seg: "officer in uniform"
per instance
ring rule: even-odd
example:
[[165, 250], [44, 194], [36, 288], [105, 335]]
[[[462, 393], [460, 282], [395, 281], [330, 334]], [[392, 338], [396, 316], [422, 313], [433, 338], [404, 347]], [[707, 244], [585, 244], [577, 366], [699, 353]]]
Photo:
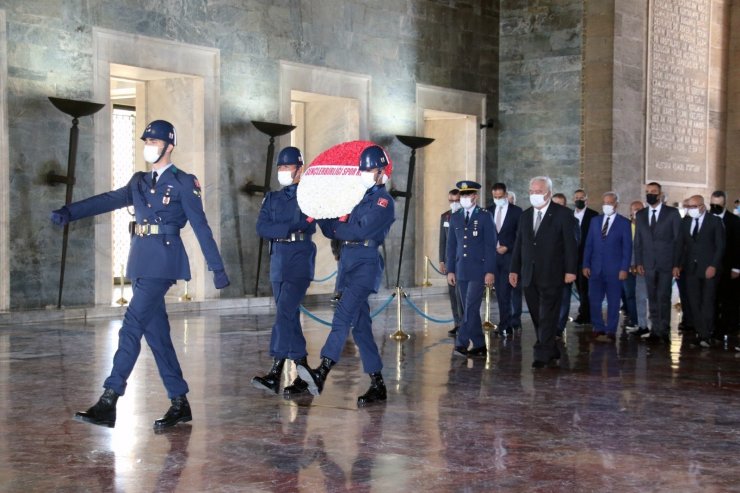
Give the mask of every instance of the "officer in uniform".
[[462, 209], [451, 215], [446, 253], [447, 257], [448, 283], [453, 286], [458, 286], [463, 306], [463, 322], [456, 337], [454, 355], [464, 357], [486, 356], [487, 353], [480, 314], [480, 307], [485, 287], [493, 286], [496, 257], [497, 234], [491, 213], [477, 205], [478, 193], [482, 185], [471, 181], [459, 181], [456, 186], [460, 191], [460, 202]]
[[361, 153], [359, 168], [360, 179], [367, 189], [363, 198], [348, 215], [339, 218], [318, 221], [324, 235], [331, 239], [338, 239], [342, 241], [340, 264], [342, 296], [337, 304], [330, 333], [322, 349], [320, 366], [313, 370], [297, 361], [298, 375], [308, 383], [310, 394], [320, 395], [331, 367], [338, 362], [350, 329], [353, 328], [353, 338], [359, 349], [364, 371], [370, 375], [371, 383], [369, 390], [358, 398], [358, 406], [386, 399], [386, 389], [381, 372], [383, 364], [373, 336], [368, 297], [378, 291], [385, 262], [377, 250], [387, 235], [394, 220], [394, 203], [383, 182], [383, 172], [388, 160], [384, 150], [378, 146], [370, 146]]
[[[263, 238], [270, 240], [270, 274], [276, 305], [276, 318], [272, 330], [270, 345], [270, 354], [273, 358], [273, 366], [266, 375], [253, 377], [252, 383], [255, 387], [277, 393], [279, 389], [285, 360], [290, 359], [307, 367], [306, 343], [300, 322], [299, 306], [314, 276], [316, 247], [311, 238], [316, 229], [314, 219], [302, 213], [297, 202], [296, 191], [302, 172], [303, 161], [299, 148], [287, 147], [280, 151], [277, 161], [277, 177], [282, 189], [267, 194], [261, 208], [256, 227], [257, 233]], [[284, 396], [289, 396], [306, 392], [308, 387], [306, 382], [297, 377], [293, 383], [283, 389]]]
[[129, 206], [134, 206], [136, 223], [132, 224], [133, 232], [126, 276], [132, 280], [133, 294], [120, 330], [118, 347], [113, 359], [113, 369], [103, 385], [105, 390], [98, 402], [86, 411], [74, 414], [76, 420], [112, 428], [115, 424], [117, 399], [125, 393], [127, 381], [140, 352], [143, 335], [153, 353], [159, 372], [172, 404], [162, 418], [154, 422], [155, 430], [166, 428], [193, 419], [186, 395], [189, 389], [184, 379], [170, 335], [170, 328], [165, 306], [165, 293], [179, 279], [189, 280], [191, 276], [187, 254], [179, 233], [188, 220], [196, 235], [209, 268], [214, 274], [214, 285], [219, 290], [230, 284], [220, 255], [203, 210], [200, 185], [196, 177], [177, 168], [169, 159], [176, 144], [176, 134], [173, 125], [163, 120], [155, 120], [147, 126], [141, 137], [144, 142], [144, 159], [152, 165], [152, 172], [136, 172], [125, 187], [70, 204], [52, 212], [51, 221], [60, 226], [72, 221]]

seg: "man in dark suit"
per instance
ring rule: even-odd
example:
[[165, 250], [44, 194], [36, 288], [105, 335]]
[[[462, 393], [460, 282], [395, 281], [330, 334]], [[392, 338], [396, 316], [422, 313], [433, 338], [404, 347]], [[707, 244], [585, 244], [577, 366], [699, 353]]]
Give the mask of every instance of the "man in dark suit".
[[670, 321], [673, 256], [675, 243], [680, 229], [681, 218], [677, 209], [663, 204], [662, 186], [655, 181], [646, 185], [646, 201], [649, 206], [636, 213], [636, 229], [634, 241], [635, 264], [638, 275], [645, 276], [649, 303], [649, 317], [651, 325], [651, 333], [641, 336], [651, 342], [670, 342]]
[[534, 352], [533, 368], [542, 368], [548, 365], [556, 364], [560, 357], [560, 352], [556, 345], [557, 326], [562, 297], [563, 284], [575, 282], [578, 257], [578, 245], [573, 229], [572, 213], [566, 208], [552, 202], [552, 181], [547, 177], [541, 176], [530, 179], [529, 190], [531, 207], [522, 213], [512, 255], [511, 272], [508, 278], [513, 288], [521, 282], [537, 336]]
[[583, 265], [585, 244], [591, 220], [599, 214], [596, 211], [588, 207], [588, 197], [584, 189], [579, 189], [574, 192], [573, 198], [574, 202], [574, 210], [573, 215], [579, 223], [580, 230], [580, 234], [578, 242], [578, 270], [576, 284], [579, 296], [579, 303], [578, 314], [575, 320], [575, 324], [587, 324], [591, 323], [588, 279], [584, 276], [582, 271]]
[[[615, 212], [618, 205], [618, 195], [614, 192], [606, 192], [602, 198], [603, 215], [596, 216], [592, 221], [585, 244], [583, 270], [583, 275], [589, 279], [589, 298], [591, 305], [592, 322], [595, 339], [599, 342], [615, 342], [618, 324], [622, 289], [623, 283], [627, 278], [632, 256], [632, 238], [630, 221]], [[602, 304], [605, 294], [607, 299], [607, 320], [605, 324], [602, 310]]]
[[710, 199], [710, 211], [722, 220], [725, 228], [725, 236], [726, 240], [724, 253], [717, 291], [717, 302], [715, 320], [715, 334], [720, 335], [732, 336], [737, 332], [740, 315], [740, 219], [730, 211], [726, 210], [726, 195], [724, 191], [714, 191]]
[[494, 283], [499, 310], [499, 316], [498, 333], [503, 337], [513, 332], [514, 326], [512, 322], [512, 286], [508, 283], [511, 261], [511, 255], [522, 210], [517, 206], [509, 204], [506, 185], [502, 183], [495, 183], [492, 188], [492, 196], [494, 204], [488, 208], [493, 217], [498, 236], [498, 241], [496, 247], [496, 259], [494, 275], [495, 279]]
[[683, 219], [675, 247], [673, 275], [676, 279], [682, 276], [686, 278], [687, 296], [693, 315], [697, 338], [696, 343], [702, 347], [709, 347], [714, 328], [715, 297], [725, 245], [725, 233], [722, 220], [712, 214], [707, 214], [704, 199], [701, 195], [690, 196], [687, 208], [687, 216]]
[[[452, 214], [461, 208], [460, 203], [460, 195], [458, 189], [451, 189], [448, 193], [448, 200], [450, 209], [441, 214], [440, 221], [439, 248], [439, 264], [441, 273], [447, 275], [446, 258], [446, 247], [450, 224], [450, 218]], [[448, 291], [454, 323], [454, 328], [448, 331], [448, 335], [455, 337], [462, 322], [463, 314], [463, 308], [457, 286], [448, 285]]]

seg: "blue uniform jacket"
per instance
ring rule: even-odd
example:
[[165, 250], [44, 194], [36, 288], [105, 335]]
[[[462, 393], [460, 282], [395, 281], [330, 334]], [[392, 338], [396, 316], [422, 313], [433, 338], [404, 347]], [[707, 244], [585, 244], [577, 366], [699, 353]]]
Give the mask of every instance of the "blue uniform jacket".
[[[293, 233], [302, 233], [308, 236], [315, 234], [316, 226], [314, 222], [308, 223], [306, 215], [301, 212], [296, 199], [296, 191], [297, 185], [290, 185], [278, 191], [269, 192], [262, 204], [256, 226], [257, 234], [266, 240], [286, 239]], [[316, 245], [308, 238], [302, 241], [286, 242], [271, 242], [270, 281], [278, 282], [290, 279], [313, 279], [315, 266]]]
[[487, 210], [475, 206], [471, 213], [468, 225], [465, 225], [464, 208], [451, 215], [447, 247], [447, 264], [448, 272], [454, 273], [458, 281], [478, 281], [483, 282], [485, 274], [495, 272], [496, 251], [497, 235], [493, 218]]
[[373, 241], [376, 245], [367, 247], [359, 245], [343, 245], [340, 258], [340, 268], [343, 282], [350, 282], [377, 291], [381, 282], [384, 263], [378, 251], [378, 246], [382, 244], [389, 231], [392, 224], [395, 220], [394, 201], [383, 185], [376, 185], [368, 190], [361, 201], [353, 209], [347, 222], [341, 222], [337, 219], [327, 219], [318, 221], [323, 233], [327, 238], [353, 242]]
[[602, 274], [616, 278], [620, 271], [629, 271], [632, 258], [632, 239], [631, 224], [629, 220], [619, 214], [615, 214], [610, 218], [613, 222], [606, 237], [602, 239], [601, 231], [605, 217], [602, 213], [591, 220], [585, 244], [583, 267], [591, 269], [591, 276], [597, 276]]
[[[181, 229], [189, 221], [199, 242], [210, 271], [224, 270], [223, 262], [203, 210], [200, 186], [195, 176], [182, 171], [172, 165], [163, 172], [152, 188], [151, 172], [136, 172], [124, 187], [67, 205], [70, 212], [71, 221], [107, 212], [133, 205], [137, 224], [165, 225]], [[131, 279], [142, 278], [181, 279], [190, 280], [191, 276], [188, 257], [179, 234], [159, 234], [132, 237], [126, 276]]]

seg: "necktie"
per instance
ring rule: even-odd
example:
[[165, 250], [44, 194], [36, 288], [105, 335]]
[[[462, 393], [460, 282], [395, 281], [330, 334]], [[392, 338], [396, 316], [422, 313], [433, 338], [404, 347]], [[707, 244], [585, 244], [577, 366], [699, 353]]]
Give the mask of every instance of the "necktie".
[[534, 235], [536, 235], [540, 226], [542, 218], [542, 211], [538, 211], [536, 221], [534, 227]]
[[156, 185], [158, 173], [157, 171], [153, 171], [152, 176], [152, 187], [154, 187]]
[[469, 213], [470, 215], [469, 211], [466, 211], [465, 214], [465, 220], [464, 222], [466, 226], [467, 226], [469, 219]]
[[656, 218], [657, 210], [658, 209], [653, 209], [650, 223], [650, 227], [653, 228], [655, 225], [657, 221], [657, 216]]
[[502, 224], [502, 215], [503, 207], [498, 207], [498, 208], [496, 216], [496, 228], [497, 232], [500, 232]]
[[693, 230], [691, 235], [694, 239], [697, 237], [699, 229], [699, 218], [695, 218], [695, 221]]
[[610, 217], [608, 216], [607, 216], [601, 231], [602, 239], [606, 238], [608, 230]]

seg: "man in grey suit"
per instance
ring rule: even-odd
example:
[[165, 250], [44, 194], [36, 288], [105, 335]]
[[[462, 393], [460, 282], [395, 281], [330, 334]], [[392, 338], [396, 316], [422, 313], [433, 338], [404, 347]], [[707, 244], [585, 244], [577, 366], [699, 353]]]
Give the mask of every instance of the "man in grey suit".
[[695, 195], [688, 199], [687, 216], [683, 219], [675, 248], [673, 276], [677, 278], [684, 276], [686, 281], [687, 297], [693, 315], [697, 338], [694, 344], [707, 348], [711, 346], [710, 342], [714, 329], [715, 298], [725, 246], [725, 230], [721, 219], [714, 215], [707, 213], [703, 196]]
[[646, 201], [649, 206], [636, 213], [636, 229], [634, 243], [635, 264], [638, 275], [645, 276], [649, 303], [649, 317], [651, 325], [651, 332], [642, 336], [650, 342], [670, 342], [670, 330], [671, 296], [673, 259], [675, 243], [678, 237], [681, 221], [681, 217], [677, 209], [663, 203], [664, 197], [660, 183], [652, 182], [646, 185]]
[[[449, 230], [451, 214], [460, 209], [460, 194], [458, 189], [451, 189], [448, 193], [448, 201], [451, 208], [440, 215], [439, 252], [439, 261], [440, 271], [445, 275], [447, 274], [446, 257], [446, 248]], [[463, 307], [457, 286], [448, 285], [448, 293], [451, 305], [454, 323], [454, 328], [448, 331], [448, 335], [455, 337], [463, 320]]]

